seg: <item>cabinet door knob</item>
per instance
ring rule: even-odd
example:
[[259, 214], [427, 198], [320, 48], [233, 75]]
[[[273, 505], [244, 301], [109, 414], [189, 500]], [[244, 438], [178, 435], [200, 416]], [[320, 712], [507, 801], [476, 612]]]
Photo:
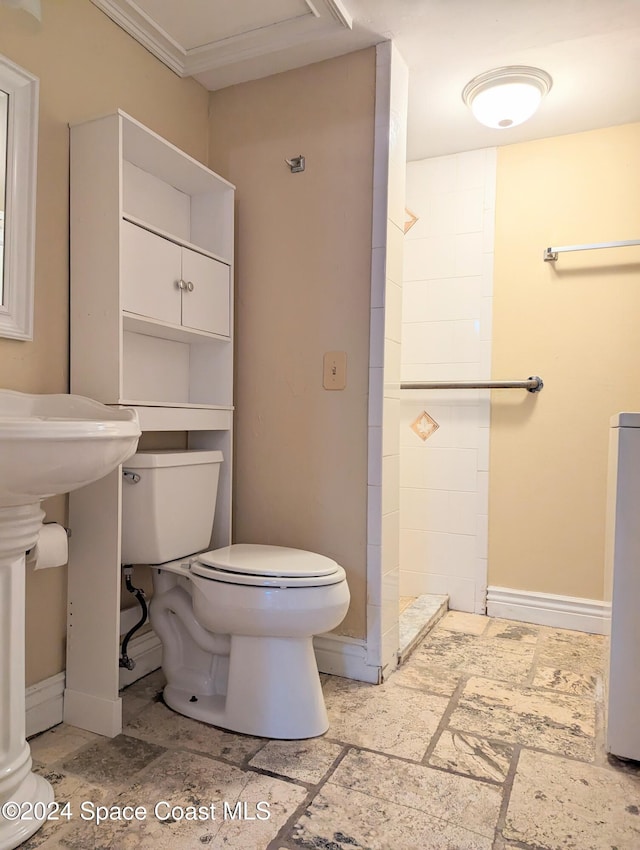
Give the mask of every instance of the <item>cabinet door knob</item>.
[[188, 287], [187, 286], [186, 282], [184, 280], [180, 279], [176, 281], [176, 287], [181, 290], [183, 290]]
[[192, 292], [194, 289], [194, 285], [192, 281], [188, 281], [185, 285], [186, 285], [186, 289], [190, 292]]

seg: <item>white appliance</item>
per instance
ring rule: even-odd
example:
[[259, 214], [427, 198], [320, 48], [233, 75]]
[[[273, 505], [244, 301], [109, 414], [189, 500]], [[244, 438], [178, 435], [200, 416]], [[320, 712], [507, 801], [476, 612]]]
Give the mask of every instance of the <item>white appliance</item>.
[[607, 496], [605, 600], [611, 604], [609, 660], [605, 675], [606, 751], [622, 758], [640, 760], [640, 466], [640, 412], [622, 412], [611, 418]]

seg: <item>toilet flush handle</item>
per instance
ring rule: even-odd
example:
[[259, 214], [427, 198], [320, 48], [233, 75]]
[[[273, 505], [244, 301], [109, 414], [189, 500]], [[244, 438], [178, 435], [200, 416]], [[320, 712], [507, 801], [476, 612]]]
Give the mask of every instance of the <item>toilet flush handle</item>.
[[123, 477], [125, 481], [131, 484], [137, 484], [141, 480], [141, 476], [137, 473], [133, 472], [134, 471], [123, 470]]

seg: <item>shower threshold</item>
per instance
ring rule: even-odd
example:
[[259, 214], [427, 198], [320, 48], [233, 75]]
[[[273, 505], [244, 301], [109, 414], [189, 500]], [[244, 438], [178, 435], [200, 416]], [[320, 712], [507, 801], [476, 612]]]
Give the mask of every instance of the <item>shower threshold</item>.
[[448, 595], [425, 594], [417, 597], [399, 613], [399, 664], [403, 664], [420, 641], [433, 627], [448, 610]]

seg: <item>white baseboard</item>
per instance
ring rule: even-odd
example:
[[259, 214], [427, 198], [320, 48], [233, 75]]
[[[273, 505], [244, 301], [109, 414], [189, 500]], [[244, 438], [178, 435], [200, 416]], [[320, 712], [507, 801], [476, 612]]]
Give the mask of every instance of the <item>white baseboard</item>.
[[559, 628], [575, 630], [595, 634], [606, 634], [610, 608], [604, 601], [489, 586], [487, 590], [487, 612], [488, 616]]
[[[316, 658], [320, 672], [333, 674], [360, 681], [378, 683], [380, 679], [380, 668], [366, 664], [367, 653], [364, 642], [353, 638], [329, 634], [314, 637], [314, 647]], [[120, 671], [120, 687], [126, 687], [161, 666], [162, 656], [162, 649], [160, 640], [152, 630], [137, 638], [133, 638], [129, 646], [129, 654], [136, 662], [135, 668], [130, 671], [123, 668]]]
[[128, 654], [135, 662], [135, 666], [132, 671], [120, 667], [119, 676], [119, 687], [124, 688], [160, 667], [162, 662], [162, 650], [161, 641], [154, 632], [152, 630], [132, 639], [128, 647]]
[[[364, 642], [356, 639], [330, 634], [326, 634], [314, 637], [314, 650], [320, 672], [333, 674], [360, 681], [378, 683], [380, 679], [380, 668], [366, 664], [367, 653]], [[123, 668], [120, 672], [120, 687], [126, 687], [161, 666], [162, 656], [161, 642], [152, 630], [137, 638], [132, 639], [128, 653], [136, 662], [135, 668], [130, 671]]]
[[367, 664], [367, 649], [364, 641], [333, 634], [324, 634], [315, 637], [313, 642], [318, 668], [321, 673], [326, 673], [360, 681], [377, 684], [381, 682], [382, 671], [380, 666], [374, 666]]
[[25, 694], [25, 704], [26, 712], [25, 721], [27, 738], [35, 735], [61, 723], [63, 719], [63, 696], [65, 685], [65, 673], [61, 672], [27, 688]]
[[[64, 718], [65, 673], [61, 672], [27, 688], [25, 694], [25, 714], [26, 736], [30, 737], [62, 723]], [[125, 687], [161, 666], [162, 653], [160, 639], [151, 631], [132, 639], [129, 646], [129, 654], [136, 662], [135, 668], [130, 671], [123, 668], [120, 671], [120, 688]], [[73, 715], [80, 717], [84, 714], [86, 706], [83, 696], [66, 693], [73, 703], [76, 696], [80, 698], [82, 705]], [[72, 722], [67, 711], [67, 722]]]
[[[141, 620], [141, 608], [137, 605], [134, 607], [121, 609], [120, 614], [120, 635], [123, 636]], [[146, 622], [148, 622], [148, 615]]]
[[[382, 680], [380, 667], [368, 665], [365, 641], [329, 633], [314, 637], [314, 648], [320, 672], [327, 673], [366, 682], [378, 683]], [[161, 642], [151, 629], [138, 637], [134, 637], [129, 644], [128, 655], [136, 661], [135, 668], [130, 671], [125, 668], [120, 668], [119, 681], [120, 688], [126, 687], [161, 666], [162, 652]], [[138, 621], [140, 612], [137, 607], [121, 610], [120, 619], [120, 630], [122, 635]]]
[[[331, 634], [314, 637], [314, 646], [318, 667], [321, 672], [376, 684], [381, 681], [381, 668], [366, 664], [366, 646], [363, 641]], [[30, 737], [62, 723], [64, 718], [65, 673], [61, 672], [26, 689], [26, 736]], [[135, 668], [130, 671], [124, 668], [120, 669], [120, 687], [126, 687], [161, 666], [162, 652], [161, 642], [152, 630], [130, 641], [128, 654], [137, 662]], [[100, 734], [113, 734], [113, 706], [110, 700], [106, 706], [96, 706], [94, 698], [88, 698], [91, 705], [87, 705], [87, 696], [67, 691], [66, 722], [77, 722], [85, 729], [86, 711], [93, 715], [97, 710]], [[106, 709], [108, 718], [103, 718]]]
[[[325, 634], [314, 637], [314, 650], [320, 672], [327, 673], [366, 682], [379, 683], [381, 674], [380, 667], [366, 664], [367, 653], [364, 641], [333, 634]], [[162, 648], [160, 640], [152, 630], [137, 638], [133, 638], [129, 646], [129, 654], [136, 662], [135, 668], [130, 671], [124, 668], [120, 669], [120, 688], [126, 687], [161, 666], [162, 656]]]

